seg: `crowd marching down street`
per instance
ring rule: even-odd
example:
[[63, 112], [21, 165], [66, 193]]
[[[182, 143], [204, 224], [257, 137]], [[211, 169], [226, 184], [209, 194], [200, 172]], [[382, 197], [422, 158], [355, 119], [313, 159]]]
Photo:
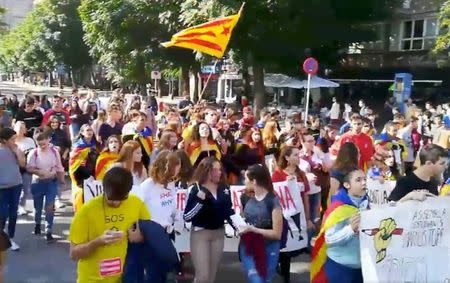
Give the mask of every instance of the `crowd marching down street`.
[[[190, 258], [195, 270], [195, 283], [214, 283], [222, 253], [226, 250], [238, 251], [242, 268], [250, 282], [272, 282], [278, 272], [285, 282], [289, 282], [291, 258], [303, 253], [311, 254], [311, 282], [363, 282], [360, 251], [360, 211], [370, 209], [373, 201], [368, 191], [368, 182], [395, 182], [394, 188], [385, 200], [397, 202], [424, 201], [428, 197], [445, 196], [449, 191], [448, 168], [450, 128], [449, 103], [435, 106], [427, 102], [424, 109], [409, 103], [405, 115], [392, 106], [391, 120], [384, 125], [375, 125], [377, 115], [361, 100], [358, 109], [350, 110], [348, 103], [344, 109], [335, 98], [326, 116], [309, 115], [304, 122], [301, 113], [294, 113], [282, 120], [278, 109], [263, 109], [256, 118], [250, 105], [232, 104], [220, 105], [204, 101], [194, 104], [187, 95], [175, 106], [157, 102], [153, 96], [126, 95], [119, 90], [114, 91], [107, 102], [98, 98], [96, 92], [79, 93], [75, 88], [71, 95], [58, 94], [50, 98], [28, 94], [22, 99], [3, 97], [0, 101], [0, 218], [3, 255], [6, 250], [19, 251], [21, 245], [14, 240], [17, 217], [29, 213], [23, 205], [30, 194], [34, 204], [35, 235], [44, 234], [49, 245], [55, 241], [52, 234], [55, 210], [60, 208], [58, 197], [61, 186], [71, 185], [74, 215], [70, 228], [70, 257], [78, 262], [78, 282], [166, 282], [169, 275], [174, 274], [180, 278], [188, 276], [183, 267], [183, 262]], [[86, 186], [95, 183], [102, 187], [101, 192], [88, 196]], [[45, 227], [42, 223], [43, 211], [45, 215]], [[9, 259], [2, 257], [2, 266]]]

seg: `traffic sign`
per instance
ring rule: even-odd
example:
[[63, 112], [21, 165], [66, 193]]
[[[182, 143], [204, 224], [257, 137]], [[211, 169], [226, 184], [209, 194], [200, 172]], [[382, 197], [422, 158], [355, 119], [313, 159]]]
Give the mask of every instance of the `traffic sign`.
[[318, 71], [318, 62], [315, 58], [311, 57], [310, 57], [306, 59], [303, 64], [303, 70], [306, 74], [311, 75], [315, 75]]
[[151, 79], [157, 80], [155, 79], [161, 79], [161, 72], [159, 71], [152, 71], [151, 74]]

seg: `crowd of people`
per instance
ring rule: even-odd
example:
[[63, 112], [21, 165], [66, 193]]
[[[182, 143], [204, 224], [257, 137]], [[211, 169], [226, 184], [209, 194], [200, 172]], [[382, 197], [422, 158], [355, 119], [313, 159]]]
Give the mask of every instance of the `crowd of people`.
[[[196, 283], [214, 283], [224, 248], [224, 222], [231, 224], [240, 240], [238, 254], [248, 282], [272, 282], [277, 272], [289, 283], [291, 259], [301, 253], [311, 253], [313, 262], [311, 273], [313, 282], [321, 282], [325, 275], [330, 282], [362, 282], [358, 235], [359, 209], [368, 209], [366, 178], [398, 181], [389, 199], [393, 201], [404, 201], [439, 194], [439, 189], [449, 177], [448, 164], [450, 137], [450, 103], [434, 106], [427, 101], [424, 110], [408, 101], [402, 114], [397, 107], [389, 105], [392, 119], [384, 125], [377, 125], [377, 115], [361, 99], [355, 112], [347, 102], [343, 108], [334, 97], [330, 109], [307, 117], [295, 112], [283, 118], [279, 109], [262, 109], [257, 117], [248, 103], [220, 105], [203, 101], [194, 104], [186, 93], [178, 105], [157, 104], [155, 98], [127, 95], [117, 90], [106, 100], [100, 99], [94, 90], [83, 94], [74, 89], [70, 95], [59, 94], [52, 97], [50, 103], [45, 96], [24, 95], [23, 99], [0, 97], [0, 231], [5, 229], [3, 249], [20, 250], [19, 244], [14, 240], [17, 217], [31, 212], [26, 210], [26, 201], [31, 193], [34, 206], [35, 235], [42, 235], [42, 212], [45, 212], [45, 238], [49, 244], [55, 241], [52, 232], [55, 210], [62, 208], [61, 189], [70, 185], [74, 212], [69, 238], [71, 258], [78, 261], [78, 282], [166, 282], [169, 273], [176, 272], [180, 277], [187, 276], [182, 264], [170, 265], [166, 257], [148, 256], [148, 234], [160, 235], [159, 240], [177, 238], [174, 226], [177, 219], [176, 190], [187, 190], [188, 198], [182, 219], [192, 224], [190, 239], [190, 255], [180, 254], [181, 261], [190, 256], [194, 267]], [[285, 222], [279, 199], [274, 191], [273, 183], [294, 180], [304, 188], [300, 198], [305, 211], [309, 246], [299, 251], [281, 252]], [[241, 199], [241, 215], [247, 224], [239, 227], [232, 219], [234, 214], [229, 189], [231, 185], [245, 185], [246, 190]], [[103, 194], [88, 201], [83, 196], [83, 183], [93, 179], [103, 182]], [[338, 222], [332, 222], [328, 216], [340, 209], [343, 204], [353, 207], [349, 216]], [[324, 242], [328, 245], [326, 261], [317, 262], [318, 250]], [[160, 226], [160, 231], [150, 224], [149, 219]]]

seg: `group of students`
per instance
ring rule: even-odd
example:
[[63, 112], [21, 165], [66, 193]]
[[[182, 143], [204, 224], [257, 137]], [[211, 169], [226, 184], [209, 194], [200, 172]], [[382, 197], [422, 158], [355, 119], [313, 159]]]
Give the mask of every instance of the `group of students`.
[[[58, 94], [40, 119], [26, 119], [21, 117], [38, 117], [40, 104], [28, 95], [12, 120], [14, 128], [4, 127], [0, 130], [0, 158], [7, 161], [0, 182], [0, 196], [2, 229], [8, 219], [8, 237], [13, 240], [18, 207], [26, 201], [27, 187], [31, 187], [35, 209], [35, 234], [41, 234], [42, 210], [45, 206], [46, 236], [48, 242], [53, 242], [52, 230], [55, 198], [58, 194], [58, 183], [65, 184], [64, 172], [68, 172], [71, 181], [75, 214], [69, 234], [71, 258], [78, 260], [78, 282], [165, 282], [171, 269], [162, 258], [147, 256], [152, 240], [145, 231], [149, 220], [158, 224], [170, 240], [177, 236], [174, 227], [179, 216], [191, 223], [190, 252], [195, 271], [195, 283], [213, 283], [225, 244], [224, 222], [229, 222], [240, 236], [239, 256], [249, 282], [271, 282], [277, 272], [289, 283], [291, 259], [303, 251], [280, 252], [284, 222], [280, 202], [273, 189], [273, 182], [295, 180], [304, 187], [300, 197], [304, 206], [308, 232], [308, 243], [314, 244], [312, 278], [326, 274], [331, 282], [340, 278], [361, 278], [357, 231], [359, 218], [357, 210], [367, 208], [365, 185], [366, 176], [380, 180], [399, 180], [390, 198], [395, 201], [405, 198], [423, 198], [424, 192], [407, 194], [414, 189], [424, 189], [435, 195], [448, 167], [448, 137], [444, 149], [420, 138], [417, 145], [417, 118], [411, 117], [407, 125], [396, 112], [381, 134], [376, 134], [370, 111], [350, 114], [340, 133], [340, 115], [335, 113], [328, 125], [316, 116], [308, 117], [307, 127], [299, 114], [292, 114], [283, 125], [278, 109], [262, 110], [257, 120], [250, 106], [244, 105], [241, 111], [234, 105], [219, 106], [202, 101], [194, 105], [186, 95], [176, 108], [167, 104], [157, 107], [136, 95], [126, 100], [121, 92], [115, 92], [104, 107], [94, 92], [84, 95], [74, 91], [68, 100]], [[233, 212], [229, 185], [245, 185], [246, 191], [241, 200], [243, 216], [248, 225], [239, 228], [232, 221]], [[91, 179], [102, 181], [105, 194], [85, 202], [83, 194], [83, 183]], [[184, 215], [177, 215], [176, 193], [178, 189], [187, 190], [189, 195]], [[344, 205], [354, 207], [344, 220], [335, 223], [330, 216]], [[325, 242], [328, 246], [325, 261], [315, 265], [315, 250]], [[11, 239], [12, 249], [18, 250], [18, 245]], [[448, 124], [439, 124], [444, 132]], [[73, 124], [82, 115], [82, 122]]]

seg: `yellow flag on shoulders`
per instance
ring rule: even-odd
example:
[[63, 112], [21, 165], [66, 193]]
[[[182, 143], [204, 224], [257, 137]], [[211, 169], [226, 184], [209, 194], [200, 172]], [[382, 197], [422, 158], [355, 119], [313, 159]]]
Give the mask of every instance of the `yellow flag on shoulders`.
[[214, 56], [218, 58], [222, 58], [225, 52], [231, 36], [232, 32], [240, 17], [242, 9], [242, 7], [238, 14], [232, 15], [227, 17], [215, 19], [206, 23], [191, 27], [181, 31], [172, 36], [171, 41], [169, 42], [161, 43], [165, 48], [173, 46], [190, 49]]

